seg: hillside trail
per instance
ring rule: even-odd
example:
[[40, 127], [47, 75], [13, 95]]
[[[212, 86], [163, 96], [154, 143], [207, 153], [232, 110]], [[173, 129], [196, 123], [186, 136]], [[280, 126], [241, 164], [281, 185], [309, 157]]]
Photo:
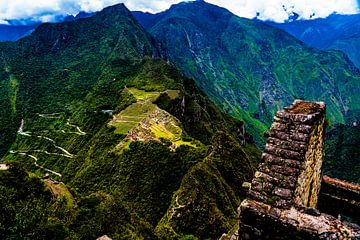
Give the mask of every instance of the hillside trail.
[[10, 154], [17, 154], [29, 157], [33, 159], [34, 161], [34, 165], [39, 168], [49, 173], [51, 173], [57, 176], [61, 177], [63, 176], [59, 173], [44, 167], [38, 164], [38, 160], [39, 160], [38, 158], [30, 154], [26, 151], [12, 151], [11, 149]]
[[[55, 175], [61, 177], [61, 174], [50, 169], [44, 167], [38, 164], [39, 158], [31, 154], [35, 153], [39, 153], [56, 156], [69, 158], [73, 158], [75, 156], [66, 149], [62, 147], [57, 145], [55, 140], [49, 137], [44, 136], [33, 133], [28, 131], [24, 132], [25, 120], [22, 118], [20, 126], [17, 133], [22, 136], [31, 137], [36, 137], [40, 139], [43, 139], [50, 142], [53, 147], [61, 151], [63, 153], [54, 153], [39, 149], [31, 150], [12, 150], [8, 153], [13, 154], [18, 154], [32, 158], [34, 161], [34, 165], [39, 168], [47, 172]], [[70, 134], [86, 135], [86, 133], [78, 126], [70, 123], [70, 119], [67, 119], [66, 125], [76, 129], [76, 132], [67, 132], [64, 130], [58, 130], [62, 132]], [[50, 118], [55, 119], [61, 117], [59, 113], [52, 114], [38, 114], [38, 116], [45, 118]], [[45, 132], [51, 132], [49, 131], [42, 131]]]

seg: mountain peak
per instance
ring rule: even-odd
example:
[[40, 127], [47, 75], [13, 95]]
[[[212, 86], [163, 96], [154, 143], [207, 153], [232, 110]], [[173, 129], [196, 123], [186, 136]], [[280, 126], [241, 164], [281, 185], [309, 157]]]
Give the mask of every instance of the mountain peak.
[[128, 11], [128, 10], [124, 3], [120, 3], [110, 6], [104, 8], [101, 12], [112, 11], [117, 11], [121, 10], [120, 11], [124, 10]]
[[122, 15], [127, 17], [131, 17], [132, 19], [132, 15], [128, 8], [122, 3], [118, 4], [104, 8], [102, 11], [98, 12], [98, 14], [103, 15], [113, 16], [116, 15]]

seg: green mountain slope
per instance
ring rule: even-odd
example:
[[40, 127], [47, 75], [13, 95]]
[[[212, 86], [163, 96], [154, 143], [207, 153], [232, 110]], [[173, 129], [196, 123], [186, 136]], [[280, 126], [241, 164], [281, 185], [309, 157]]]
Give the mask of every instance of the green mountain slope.
[[337, 125], [327, 133], [326, 150], [326, 160], [324, 166], [324, 171], [327, 175], [338, 178], [348, 181], [360, 184], [360, 179], [359, 175], [360, 169], [360, 152], [359, 148], [360, 140], [360, 127], [356, 124], [354, 124], [357, 126]]
[[359, 118], [360, 100], [357, 95], [360, 89], [360, 76], [358, 70], [343, 54], [336, 52], [324, 52], [309, 48], [285, 32], [256, 21], [240, 18], [226, 10], [202, 1], [175, 4], [169, 10], [151, 17], [147, 14], [133, 13], [137, 18], [152, 34], [157, 40], [161, 42], [170, 61], [183, 71], [186, 75], [194, 78], [199, 86], [205, 91], [216, 104], [236, 118], [244, 120], [252, 134], [261, 143], [263, 133], [272, 121], [272, 117], [277, 110], [289, 104], [296, 98], [303, 98], [309, 100], [326, 101], [328, 109], [328, 118], [334, 123], [342, 123]]
[[[133, 239], [180, 238], [190, 234], [201, 239], [209, 238], [215, 239], [231, 229], [237, 218], [237, 208], [243, 196], [239, 188], [244, 181], [251, 179], [259, 153], [244, 129], [242, 122], [227, 116], [200, 91], [192, 80], [184, 77], [177, 70], [161, 60], [156, 59], [159, 54], [154, 41], [134, 19], [129, 11], [121, 4], [106, 9], [92, 17], [71, 22], [41, 25], [32, 35], [14, 43], [1, 44], [1, 81], [0, 96], [1, 100], [0, 130], [7, 135], [1, 135], [2, 164], [0, 168], [0, 178], [9, 180], [0, 184], [2, 199], [13, 193], [15, 201], [5, 201], [6, 214], [20, 213], [11, 219], [1, 211], [0, 218], [0, 239], [11, 239], [34, 235], [38, 239], [95, 239], [105, 234], [115, 239]], [[167, 218], [175, 212], [173, 205], [176, 199], [192, 211], [176, 215], [176, 220]], [[21, 189], [34, 189], [34, 196], [29, 198]], [[172, 229], [170, 233], [161, 231], [164, 227]], [[22, 208], [33, 203], [35, 208]], [[47, 173], [51, 177], [38, 180]], [[208, 228], [212, 231], [197, 230]]]
[[[6, 149], [2, 147], [14, 137], [10, 132], [14, 133], [14, 124], [19, 127], [21, 115], [42, 112], [56, 112], [63, 109], [70, 103], [86, 96], [87, 92], [99, 81], [105, 81], [106, 79], [126, 76], [131, 67], [122, 66], [129, 62], [139, 61], [146, 56], [156, 56], [156, 51], [152, 44], [152, 40], [135, 21], [127, 10], [120, 6], [116, 8], [109, 8], [98, 14], [97, 18], [81, 19], [75, 25], [71, 22], [58, 24], [43, 24], [31, 36], [21, 40], [15, 44], [0, 44], [1, 52], [1, 96], [11, 97], [0, 102], [3, 112], [0, 116], [0, 127], [6, 131], [0, 138], [1, 147], [0, 154]], [[14, 89], [17, 85], [19, 90]]]
[[310, 46], [320, 49], [330, 49], [339, 50], [345, 53], [358, 68], [360, 67], [360, 57], [358, 49], [360, 48], [359, 42], [360, 34], [360, 27], [359, 22], [360, 18], [360, 14], [348, 15], [343, 15], [333, 14], [328, 17], [324, 18], [309, 20], [302, 20], [283, 23], [276, 23], [268, 22], [267, 24], [280, 28], [304, 42]]

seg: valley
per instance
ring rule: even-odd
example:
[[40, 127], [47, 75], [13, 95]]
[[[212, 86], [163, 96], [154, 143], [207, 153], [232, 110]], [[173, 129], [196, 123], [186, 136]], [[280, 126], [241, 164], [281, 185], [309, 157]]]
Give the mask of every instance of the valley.
[[105, 235], [115, 239], [219, 239], [222, 235], [235, 233], [238, 226], [238, 208], [247, 195], [242, 185], [251, 181], [259, 164], [266, 134], [276, 112], [297, 98], [327, 102], [329, 132], [326, 150], [329, 155], [324, 170], [333, 177], [343, 177], [350, 181], [359, 181], [357, 160], [356, 141], [358, 134], [358, 126], [350, 127], [346, 124], [358, 122], [360, 115], [360, 74], [356, 67], [341, 53], [332, 51], [326, 52], [310, 48], [285, 32], [257, 21], [237, 17], [228, 10], [200, 1], [175, 4], [169, 10], [156, 14], [129, 11], [123, 3], [108, 7], [99, 12], [63, 22], [42, 24], [29, 35], [15, 42], [0, 42], [0, 239], [26, 239], [34, 236], [38, 239], [96, 239]]
[[136, 18], [162, 45], [170, 62], [179, 68], [185, 75], [194, 79], [199, 87], [222, 109], [232, 116], [245, 122], [248, 132], [252, 135], [260, 147], [264, 144], [263, 133], [267, 131], [270, 126], [272, 118], [276, 111], [289, 104], [295, 99], [322, 100], [328, 103], [328, 118], [333, 124], [340, 123], [344, 124], [356, 121], [360, 104], [359, 99], [355, 93], [360, 89], [359, 73], [356, 67], [339, 52], [326, 52], [313, 49], [282, 31], [260, 22], [238, 17], [233, 14], [226, 9], [201, 1], [197, 1], [193, 3], [183, 3], [175, 5], [165, 12], [154, 14], [137, 12], [133, 13]]

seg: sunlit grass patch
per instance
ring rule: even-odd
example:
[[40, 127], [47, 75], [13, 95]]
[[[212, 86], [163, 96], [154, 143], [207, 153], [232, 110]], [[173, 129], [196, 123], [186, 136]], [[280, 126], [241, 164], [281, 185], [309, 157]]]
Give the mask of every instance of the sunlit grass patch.
[[[126, 135], [125, 142], [136, 141], [146, 141], [153, 140], [160, 141], [160, 139], [164, 139], [168, 140], [177, 146], [186, 145], [196, 147], [194, 144], [182, 140], [183, 131], [179, 120], [167, 112], [157, 107], [154, 103], [159, 97], [161, 93], [159, 92], [149, 92], [133, 88], [126, 88], [137, 100], [137, 101], [116, 115], [109, 124], [110, 125], [116, 128], [115, 133]], [[164, 92], [173, 100], [179, 96], [180, 92], [179, 90], [168, 90]], [[122, 149], [126, 144], [122, 142], [118, 145], [118, 149]]]
[[160, 92], [149, 92], [142, 90], [141, 90], [134, 88], [128, 88], [128, 91], [138, 100], [145, 101], [149, 101], [153, 102], [154, 101], [160, 96]]

